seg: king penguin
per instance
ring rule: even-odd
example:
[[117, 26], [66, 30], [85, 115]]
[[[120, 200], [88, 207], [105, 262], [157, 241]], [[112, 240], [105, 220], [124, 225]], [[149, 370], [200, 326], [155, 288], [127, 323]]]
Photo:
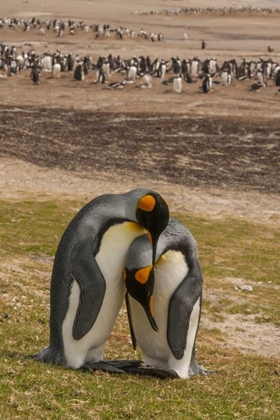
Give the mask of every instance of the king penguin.
[[145, 365], [132, 370], [135, 372], [162, 377], [178, 377], [186, 380], [190, 375], [207, 373], [195, 362], [195, 342], [200, 319], [201, 310], [203, 275], [198, 256], [197, 242], [187, 228], [176, 219], [170, 218], [168, 225], [161, 235], [158, 242], [155, 267], [150, 264], [152, 251], [151, 244], [146, 234], [135, 239], [128, 251], [124, 273], [124, 277], [128, 293], [127, 298], [128, 314], [133, 346], [139, 345]]
[[103, 361], [103, 354], [106, 342], [109, 337], [121, 306], [125, 293], [125, 287], [122, 277], [126, 255], [130, 245], [136, 237], [147, 231], [152, 242], [153, 251], [149, 264], [154, 264], [158, 239], [168, 222], [169, 216], [168, 206], [163, 198], [153, 190], [139, 188], [123, 194], [109, 194], [100, 196], [92, 200], [78, 212], [66, 229], [59, 243], [55, 257], [51, 281], [50, 314], [50, 345], [35, 356], [39, 361], [50, 362], [72, 368], [86, 368], [112, 371], [112, 365]]

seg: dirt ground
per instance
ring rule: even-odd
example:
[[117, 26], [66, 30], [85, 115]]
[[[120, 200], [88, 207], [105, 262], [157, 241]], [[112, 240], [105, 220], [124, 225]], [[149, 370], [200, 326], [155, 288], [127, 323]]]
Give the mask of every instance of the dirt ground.
[[[0, 199], [16, 200], [79, 199], [89, 200], [100, 194], [111, 192], [123, 192], [141, 185], [157, 189], [167, 200], [172, 212], [181, 212], [213, 218], [235, 217], [280, 228], [280, 155], [280, 95], [276, 96], [273, 81], [269, 79], [269, 86], [256, 93], [249, 91], [252, 81], [234, 82], [231, 88], [215, 85], [213, 94], [204, 95], [199, 88], [202, 81], [189, 85], [185, 84], [181, 95], [173, 94], [170, 87], [163, 86], [160, 79], [154, 79], [153, 89], [135, 89], [134, 85], [127, 85], [122, 91], [113, 91], [93, 83], [96, 75], [92, 71], [83, 82], [74, 81], [72, 74], [64, 73], [59, 80], [52, 79], [50, 74], [42, 73], [40, 86], [32, 86], [28, 71], [22, 71], [18, 76], [0, 79]], [[39, 53], [49, 50], [91, 56], [94, 62], [100, 55], [120, 54], [121, 58], [144, 55], [168, 59], [172, 56], [205, 58], [216, 57], [219, 65], [227, 58], [235, 58], [239, 63], [244, 56], [249, 59], [270, 58], [280, 61], [279, 13], [266, 14], [255, 11], [233, 14], [168, 15], [164, 14], [142, 15], [145, 10], [160, 10], [197, 5], [206, 6], [209, 2], [175, 1], [74, 1], [27, 1], [10, 0], [0, 7], [0, 16], [15, 16], [19, 18], [39, 17], [43, 20], [49, 17], [69, 18], [94, 23], [108, 23], [113, 27], [120, 25], [139, 31], [144, 28], [149, 32], [163, 32], [165, 41], [152, 43], [139, 38], [118, 40], [114, 37], [96, 40], [92, 33], [77, 32], [73, 37], [66, 33], [61, 39], [55, 33], [39, 34], [39, 29], [26, 32], [4, 28], [0, 30], [0, 42], [16, 45], [19, 51], [33, 48]], [[265, 324], [267, 341], [263, 340], [264, 326], [247, 319], [245, 332], [235, 330], [235, 320], [231, 319], [217, 327], [228, 334], [227, 345], [236, 347], [241, 350], [273, 355], [279, 354], [279, 328]], [[263, 7], [280, 7], [278, 2], [248, 2], [236, 1], [236, 5], [251, 5]], [[233, 3], [214, 0], [213, 6]], [[120, 80], [122, 75], [112, 75], [109, 81]], [[207, 44], [206, 50], [199, 49], [203, 38]], [[268, 44], [275, 50], [268, 54]], [[184, 32], [188, 34], [188, 40], [183, 39]]]

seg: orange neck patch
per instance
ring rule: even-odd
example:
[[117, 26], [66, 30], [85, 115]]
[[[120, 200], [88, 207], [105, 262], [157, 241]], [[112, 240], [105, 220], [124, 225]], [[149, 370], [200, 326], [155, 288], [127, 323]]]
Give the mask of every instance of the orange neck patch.
[[152, 266], [148, 266], [148, 267], [143, 268], [137, 271], [135, 275], [135, 278], [139, 283], [144, 284], [148, 281], [149, 275], [152, 269]]

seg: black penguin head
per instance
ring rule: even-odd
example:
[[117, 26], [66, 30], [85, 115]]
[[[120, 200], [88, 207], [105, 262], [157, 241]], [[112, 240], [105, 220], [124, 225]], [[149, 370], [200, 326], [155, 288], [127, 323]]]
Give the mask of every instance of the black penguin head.
[[153, 256], [152, 263], [154, 266], [156, 254], [156, 248], [159, 236], [167, 226], [169, 219], [169, 211], [168, 206], [164, 199], [156, 192], [152, 192], [147, 194], [140, 198], [137, 204], [136, 209], [136, 218], [139, 224], [145, 228], [148, 232], [152, 244], [153, 250]]
[[140, 303], [144, 310], [151, 326], [155, 331], [159, 331], [157, 325], [153, 315], [153, 301], [154, 279], [154, 274], [153, 265], [138, 269], [134, 269], [130, 270], [127, 268], [124, 269], [124, 277], [128, 293], [136, 300]]

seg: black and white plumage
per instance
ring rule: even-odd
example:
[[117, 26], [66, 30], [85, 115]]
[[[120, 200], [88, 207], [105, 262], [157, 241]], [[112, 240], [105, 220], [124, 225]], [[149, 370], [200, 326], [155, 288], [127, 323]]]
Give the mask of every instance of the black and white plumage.
[[[67, 227], [58, 246], [54, 262], [51, 282], [50, 345], [36, 356], [37, 360], [49, 363], [53, 363], [73, 368], [88, 367], [92, 369], [100, 368], [99, 362], [103, 360], [103, 353], [106, 342], [110, 335], [125, 295], [125, 286], [122, 276], [127, 252], [133, 240], [148, 231], [152, 242], [152, 253], [149, 263], [153, 265], [155, 261], [158, 238], [167, 225], [169, 218], [169, 212], [167, 204], [157, 192], [144, 188], [138, 188], [123, 194], [109, 194], [100, 196], [92, 200], [80, 210]], [[109, 363], [103, 369], [109, 371], [116, 371]]]
[[232, 80], [231, 75], [228, 70], [222, 70], [221, 74], [222, 84], [225, 86], [231, 86], [231, 84]]
[[52, 77], [56, 79], [59, 79], [61, 74], [61, 65], [59, 63], [55, 63], [57, 64], [54, 64], [52, 73]]
[[152, 88], [152, 77], [149, 75], [147, 74], [142, 77], [142, 83], [139, 84], [134, 87], [138, 88]]
[[274, 82], [275, 80], [275, 86], [280, 86], [280, 69], [279, 69], [276, 74], [275, 77]]
[[78, 81], [81, 81], [85, 79], [85, 76], [83, 66], [83, 62], [79, 62], [76, 66], [74, 72], [74, 79]]
[[123, 89], [125, 87], [126, 83], [125, 79], [124, 81], [120, 82], [112, 82], [108, 84], [108, 88], [113, 90], [114, 89]]
[[128, 293], [127, 299], [130, 329], [134, 348], [138, 344], [141, 349], [145, 366], [136, 369], [139, 373], [154, 374], [163, 377], [179, 377], [186, 380], [191, 374], [205, 374], [205, 370], [196, 364], [195, 357], [195, 341], [199, 325], [201, 309], [203, 276], [198, 256], [197, 243], [187, 228], [176, 219], [170, 218], [168, 225], [159, 238], [157, 249], [156, 262], [153, 268], [150, 264], [152, 249], [147, 235], [140, 236], [132, 243], [126, 259], [125, 280]]
[[96, 81], [95, 79], [94, 83], [98, 83], [105, 84], [106, 82], [106, 78], [104, 72], [102, 68], [100, 68], [96, 70]]
[[209, 93], [213, 91], [212, 82], [212, 78], [208, 73], [204, 78], [202, 84], [202, 89], [204, 93]]
[[134, 83], [136, 81], [137, 71], [137, 66], [134, 64], [133, 64], [128, 68], [127, 75], [126, 79], [125, 79], [127, 83]]
[[174, 77], [172, 86], [172, 90], [174, 93], [178, 93], [178, 94], [182, 93], [182, 77], [180, 73], [179, 75]]
[[31, 69], [31, 72], [30, 77], [34, 85], [38, 85], [39, 84], [40, 74], [38, 67], [35, 65], [33, 65]]

